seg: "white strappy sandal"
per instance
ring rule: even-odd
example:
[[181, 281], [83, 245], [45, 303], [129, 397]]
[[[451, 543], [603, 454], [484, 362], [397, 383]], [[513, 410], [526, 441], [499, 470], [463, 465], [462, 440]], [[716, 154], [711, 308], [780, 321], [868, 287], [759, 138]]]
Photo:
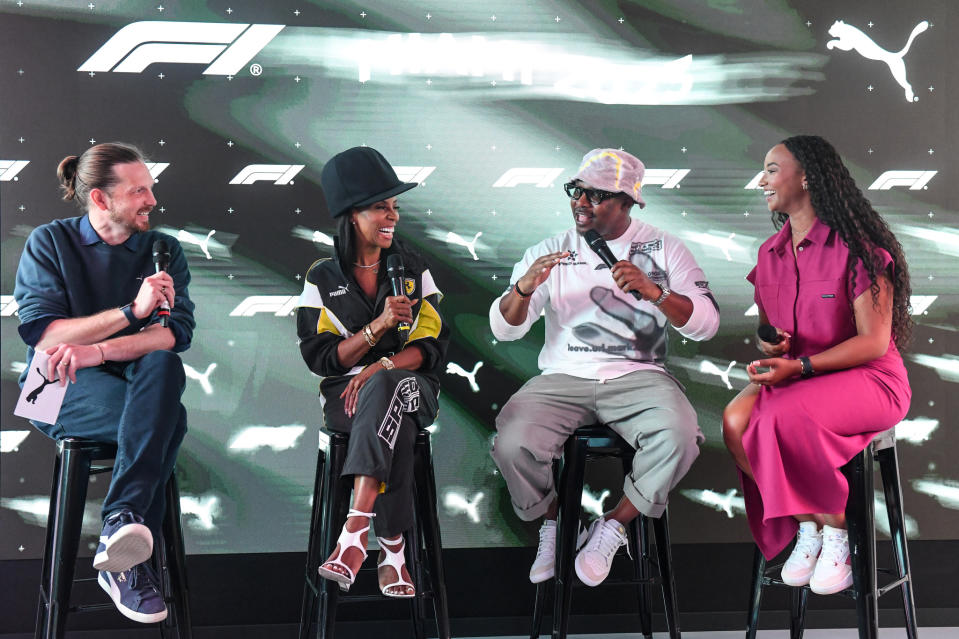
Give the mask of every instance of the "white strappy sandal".
[[[337, 542], [338, 551], [335, 557], [324, 562], [318, 570], [320, 576], [338, 583], [341, 590], [347, 592], [357, 576], [350, 567], [341, 560], [346, 550], [350, 548], [356, 548], [362, 552], [364, 562], [367, 556], [366, 547], [360, 541], [361, 536], [370, 529], [369, 522], [365, 527], [355, 531], [348, 531], [345, 522]], [[372, 519], [376, 514], [363, 512], [351, 508], [347, 515], [347, 519], [354, 517], [365, 517]], [[345, 570], [345, 574], [326, 568], [327, 565], [335, 565]]]
[[[384, 596], [394, 598], [411, 598], [415, 597], [415, 586], [403, 578], [402, 570], [405, 565], [405, 557], [404, 553], [406, 542], [404, 535], [400, 535], [399, 541], [395, 539], [391, 540], [385, 538], [377, 537], [378, 542], [385, 555], [383, 559], [376, 565], [378, 569], [384, 565], [392, 567], [396, 573], [398, 580], [380, 587], [381, 592]], [[390, 589], [405, 586], [413, 590], [413, 593], [401, 592], [390, 592]], [[394, 546], [398, 543], [401, 543], [400, 549], [394, 552], [389, 547], [390, 545]]]

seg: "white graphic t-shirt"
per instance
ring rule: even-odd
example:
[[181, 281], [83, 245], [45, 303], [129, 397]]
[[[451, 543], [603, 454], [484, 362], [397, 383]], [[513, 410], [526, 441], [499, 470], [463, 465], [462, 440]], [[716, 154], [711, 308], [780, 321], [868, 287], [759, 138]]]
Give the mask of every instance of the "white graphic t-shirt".
[[[534, 260], [547, 253], [569, 251], [570, 255], [554, 267], [546, 281], [533, 292], [525, 321], [516, 327], [507, 323], [499, 310], [500, 298], [495, 299], [490, 309], [490, 322], [494, 336], [501, 341], [521, 339], [545, 310], [546, 338], [537, 363], [544, 374], [560, 373], [588, 379], [612, 379], [640, 369], [664, 369], [667, 348], [666, 317], [658, 308], [618, 289], [607, 267], [574, 228], [528, 248], [522, 260], [514, 266], [510, 286], [526, 273]], [[703, 272], [688, 249], [674, 236], [633, 218], [626, 232], [608, 245], [615, 258], [630, 261], [644, 271], [651, 280], [691, 299], [694, 309], [687, 323], [675, 329], [687, 339], [702, 340], [713, 337], [719, 326], [719, 311]]]

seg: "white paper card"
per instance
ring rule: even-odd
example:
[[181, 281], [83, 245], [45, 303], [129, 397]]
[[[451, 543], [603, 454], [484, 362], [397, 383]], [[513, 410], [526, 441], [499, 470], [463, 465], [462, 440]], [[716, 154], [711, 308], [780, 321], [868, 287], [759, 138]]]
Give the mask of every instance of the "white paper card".
[[49, 356], [44, 352], [36, 351], [30, 365], [30, 369], [19, 398], [14, 414], [26, 418], [49, 424], [54, 424], [59, 414], [67, 388], [59, 383], [59, 377], [55, 377], [51, 382], [46, 379]]

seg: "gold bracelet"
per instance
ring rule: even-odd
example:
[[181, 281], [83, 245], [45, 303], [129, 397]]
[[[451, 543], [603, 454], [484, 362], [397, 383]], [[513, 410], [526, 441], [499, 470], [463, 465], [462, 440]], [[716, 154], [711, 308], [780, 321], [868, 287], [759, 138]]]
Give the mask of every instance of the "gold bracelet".
[[93, 346], [97, 347], [100, 352], [101, 356], [101, 361], [99, 365], [103, 365], [105, 362], [105, 355], [102, 347], [101, 344], [97, 343]]
[[373, 334], [369, 324], [368, 324], [363, 327], [362, 333], [365, 340], [371, 348], [376, 345], [376, 340]]

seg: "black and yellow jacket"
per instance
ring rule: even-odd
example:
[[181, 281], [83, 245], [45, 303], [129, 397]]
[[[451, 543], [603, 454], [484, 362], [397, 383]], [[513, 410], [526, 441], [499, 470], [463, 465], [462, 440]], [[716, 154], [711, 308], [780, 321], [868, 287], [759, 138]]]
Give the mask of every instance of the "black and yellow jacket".
[[[375, 301], [369, 299], [352, 276], [351, 269], [344, 270], [339, 261], [338, 252], [334, 250], [334, 257], [317, 260], [310, 266], [297, 307], [297, 329], [302, 357], [312, 372], [325, 378], [320, 391], [326, 382], [334, 382], [336, 377], [356, 374], [365, 366], [402, 349], [397, 330], [388, 331], [351, 370], [343, 366], [336, 355], [339, 342], [361, 331], [363, 327], [383, 312], [385, 298], [393, 294], [387, 277], [381, 277]], [[433, 280], [426, 262], [394, 239], [393, 245], [382, 253], [381, 262], [384, 272], [388, 254], [401, 254], [405, 271], [404, 292], [410, 299], [418, 300], [413, 309], [414, 322], [410, 331], [407, 347], [420, 347], [425, 361], [418, 372], [438, 385], [449, 337], [449, 329], [439, 312], [438, 305], [442, 295]]]

